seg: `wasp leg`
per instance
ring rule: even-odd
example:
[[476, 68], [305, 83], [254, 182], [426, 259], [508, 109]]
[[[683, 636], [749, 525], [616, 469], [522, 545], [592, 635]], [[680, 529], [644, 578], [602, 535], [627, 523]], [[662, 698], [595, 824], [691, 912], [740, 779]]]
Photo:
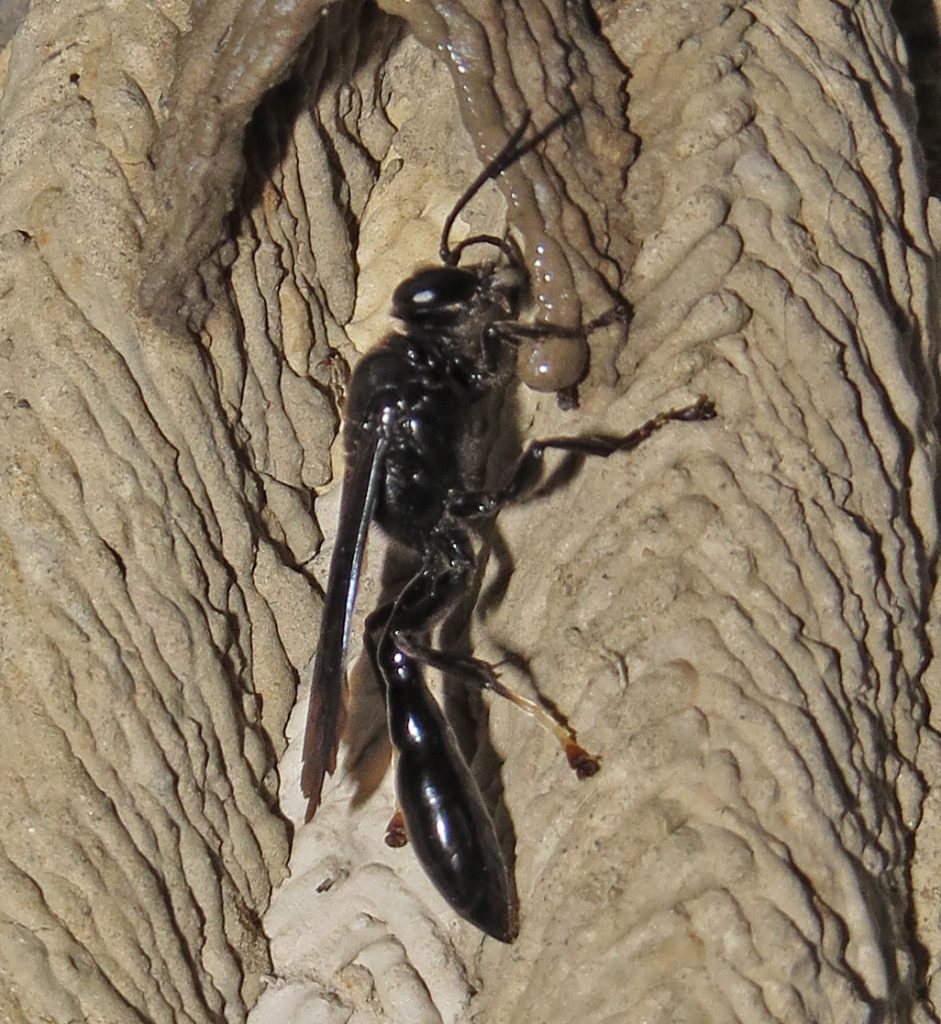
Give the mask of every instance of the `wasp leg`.
[[[599, 761], [578, 743], [576, 732], [558, 706], [540, 694], [536, 701], [518, 694], [500, 681], [494, 666], [478, 658], [438, 650], [422, 642], [420, 638], [466, 589], [467, 578], [473, 568], [474, 562], [465, 534], [452, 524], [449, 529], [440, 531], [435, 545], [426, 552], [426, 563], [405, 587], [394, 604], [372, 614], [367, 621], [366, 645], [379, 671], [383, 671], [383, 658], [379, 651], [380, 646], [389, 640], [399, 652], [409, 658], [471, 682], [480, 689], [490, 690], [513, 703], [555, 736], [565, 753], [569, 764], [579, 778], [587, 778], [599, 771]], [[470, 498], [479, 505], [480, 499], [475, 495]]]
[[534, 718], [541, 726], [554, 735], [565, 753], [569, 765], [580, 779], [591, 777], [600, 769], [600, 758], [590, 754], [578, 743], [576, 730], [555, 703], [537, 692], [538, 700], [532, 700], [511, 689], [501, 682], [497, 670], [499, 666], [471, 656], [453, 654], [418, 643], [408, 636], [399, 631], [393, 634], [393, 640], [398, 648], [413, 658], [448, 675], [452, 675], [474, 684], [482, 690], [488, 690], [511, 702], [526, 714]]
[[455, 517], [469, 520], [493, 516], [505, 505], [524, 499], [527, 493], [533, 489], [541, 477], [544, 464], [544, 455], [547, 450], [558, 450], [588, 457], [608, 457], [615, 453], [632, 451], [669, 423], [703, 421], [715, 418], [716, 410], [713, 401], [703, 396], [689, 406], [663, 412], [652, 418], [635, 430], [625, 435], [589, 435], [578, 437], [556, 437], [530, 442], [524, 451], [507, 484], [501, 489], [491, 492], [467, 492], [455, 496], [449, 503], [448, 512]]
[[546, 322], [524, 323], [517, 321], [498, 321], [488, 327], [486, 334], [503, 342], [512, 344], [518, 341], [544, 337], [556, 337], [584, 339], [586, 335], [615, 323], [628, 323], [632, 315], [630, 308], [626, 303], [618, 303], [583, 326], [565, 325]]
[[628, 323], [632, 315], [631, 307], [626, 301], [622, 300], [615, 303], [607, 310], [584, 325], [565, 325], [546, 322], [525, 323], [515, 320], [506, 320], [496, 321], [488, 327], [485, 333], [489, 338], [510, 344], [529, 339], [547, 337], [556, 337], [582, 339], [595, 331], [616, 323]]
[[386, 827], [386, 832], [384, 840], [387, 846], [394, 848], [400, 848], [406, 846], [408, 841], [407, 838], [405, 821], [402, 810], [397, 804], [391, 817]]

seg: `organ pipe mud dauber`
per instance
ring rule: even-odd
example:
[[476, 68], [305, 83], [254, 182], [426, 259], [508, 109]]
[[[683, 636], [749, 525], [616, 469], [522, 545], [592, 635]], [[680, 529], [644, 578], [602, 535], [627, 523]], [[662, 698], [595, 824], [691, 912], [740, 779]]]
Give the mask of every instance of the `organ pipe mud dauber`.
[[[519, 930], [515, 889], [490, 815], [447, 721], [424, 681], [423, 664], [511, 699], [556, 734], [579, 778], [596, 773], [599, 762], [578, 745], [575, 732], [553, 705], [533, 703], [501, 685], [493, 666], [472, 657], [432, 648], [427, 641], [432, 628], [468, 589], [478, 562], [467, 527], [494, 517], [505, 504], [521, 499], [538, 481], [546, 449], [599, 457], [633, 449], [670, 421], [707, 420], [716, 412], [705, 397], [684, 408], [663, 412], [626, 436], [556, 437], [529, 443], [505, 484], [491, 491], [471, 489], [465, 470], [468, 450], [481, 444], [471, 427], [483, 399], [505, 386], [507, 374], [500, 350], [522, 338], [560, 332], [560, 328], [518, 322], [529, 282], [519, 250], [508, 240], [479, 234], [451, 246], [448, 239], [457, 216], [483, 186], [545, 137], [559, 122], [521, 146], [530, 119], [528, 113], [506, 144], [463, 195], [443, 226], [439, 266], [421, 269], [397, 287], [391, 313], [402, 325], [359, 362], [350, 379], [343, 429], [346, 458], [338, 532], [330, 568], [305, 735], [302, 782], [309, 820], [319, 804], [325, 772], [333, 772], [345, 713], [345, 663], [365, 543], [372, 521], [420, 558], [420, 567], [393, 601], [373, 612], [367, 620], [365, 644], [384, 686], [390, 736], [397, 755], [396, 788], [399, 805], [387, 841], [396, 846], [406, 835], [430, 879], [457, 913], [493, 937], [511, 943]], [[496, 248], [496, 259], [460, 268], [461, 254], [473, 244]]]

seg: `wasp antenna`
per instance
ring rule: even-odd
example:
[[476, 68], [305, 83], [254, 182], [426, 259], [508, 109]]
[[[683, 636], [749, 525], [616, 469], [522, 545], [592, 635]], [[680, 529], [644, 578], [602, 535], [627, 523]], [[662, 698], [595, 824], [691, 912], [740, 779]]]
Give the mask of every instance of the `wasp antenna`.
[[449, 244], [450, 233], [459, 214], [487, 181], [496, 177], [546, 138], [577, 113], [577, 107], [573, 107], [555, 118], [543, 129], [524, 145], [519, 145], [531, 122], [531, 112], [526, 111], [519, 125], [513, 132], [505, 144], [467, 189], [451, 212], [444, 225], [439, 253], [442, 262], [448, 266], [455, 266], [463, 250], [472, 244], [481, 243], [492, 244], [499, 248], [513, 261], [518, 261], [519, 255], [507, 242], [488, 235], [477, 236], [463, 241], [452, 249]]
[[488, 244], [500, 249], [506, 256], [510, 264], [517, 266], [522, 264], [521, 254], [515, 245], [507, 239], [485, 234], [472, 236], [461, 241], [449, 252], [450, 260], [450, 265], [455, 265], [459, 262], [460, 256], [466, 248], [479, 244]]
[[[529, 126], [532, 114], [527, 110], [519, 125], [513, 132], [503, 147], [485, 167], [460, 198], [448, 217], [444, 225], [439, 253], [443, 264], [451, 266], [456, 265], [460, 255], [467, 244], [462, 244], [452, 250], [449, 244], [449, 237], [454, 223], [461, 212], [487, 181], [496, 177], [527, 151], [528, 147], [517, 151], [518, 145]], [[481, 236], [481, 240], [491, 242], [491, 236]], [[497, 243], [500, 248], [504, 248], [503, 243]]]

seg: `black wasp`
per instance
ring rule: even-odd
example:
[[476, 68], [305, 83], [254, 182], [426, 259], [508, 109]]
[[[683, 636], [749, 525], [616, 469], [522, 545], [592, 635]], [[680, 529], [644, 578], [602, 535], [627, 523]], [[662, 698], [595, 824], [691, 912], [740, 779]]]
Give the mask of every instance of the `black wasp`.
[[[547, 448], [601, 457], [632, 449], [671, 420], [707, 420], [716, 414], [708, 399], [659, 415], [625, 437], [554, 438], [530, 443], [504, 486], [489, 492], [470, 489], [464, 468], [468, 447], [479, 443], [471, 428], [482, 400], [506, 383], [501, 347], [553, 328], [520, 324], [517, 317], [527, 296], [528, 274], [514, 244], [491, 235], [472, 236], [451, 248], [448, 236], [459, 213], [477, 192], [548, 133], [521, 147], [529, 115], [461, 198], [444, 225], [440, 253], [443, 266], [422, 269], [403, 282], [393, 294], [392, 315], [402, 325], [359, 362], [351, 376], [344, 416], [345, 468], [338, 533], [330, 568], [305, 735], [302, 782], [309, 820], [319, 804], [325, 772], [333, 772], [345, 711], [345, 664], [365, 542], [372, 521], [420, 558], [420, 567], [394, 600], [367, 619], [365, 644], [384, 686], [391, 742], [397, 754], [396, 787], [399, 808], [387, 841], [409, 839], [426, 873], [456, 912], [493, 937], [511, 943], [519, 932], [515, 886], [477, 784], [438, 705], [424, 682], [423, 664], [509, 697], [554, 731], [579, 777], [593, 775], [599, 763], [577, 745], [575, 733], [555, 708], [525, 700], [501, 685], [491, 664], [429, 647], [427, 634], [469, 587], [477, 563], [467, 526], [494, 516], [502, 506], [521, 497], [537, 482]], [[494, 261], [458, 267], [464, 249], [483, 244], [498, 250]]]

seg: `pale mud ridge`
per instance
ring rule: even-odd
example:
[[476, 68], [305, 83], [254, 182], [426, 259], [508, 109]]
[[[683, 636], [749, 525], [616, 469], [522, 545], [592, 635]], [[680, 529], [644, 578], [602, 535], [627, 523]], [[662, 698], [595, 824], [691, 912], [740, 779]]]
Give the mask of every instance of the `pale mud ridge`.
[[[880, 4], [597, 4], [597, 34], [562, 4], [389, 4], [410, 26], [356, 3], [102, 6], [37, 1], [0, 62], [5, 89], [0, 105], [0, 581], [0, 1021], [191, 1022], [727, 1022], [931, 1021], [938, 954], [938, 744], [925, 719], [939, 688], [935, 663], [937, 285], [902, 47]], [[721, 410], [713, 424], [672, 426], [638, 453], [587, 466], [570, 486], [503, 514], [484, 592], [503, 592], [472, 625], [474, 648], [485, 657], [516, 650], [604, 762], [596, 779], [577, 783], [549, 738], [505, 706], [492, 706], [479, 760], [515, 853], [523, 932], [514, 948], [484, 941], [445, 909], [409, 853], [381, 845], [391, 780], [351, 812], [352, 777], [341, 767], [314, 822], [301, 830], [298, 748], [340, 466], [330, 455], [345, 363], [387, 331], [388, 295], [408, 270], [434, 256], [446, 212], [526, 104], [542, 124], [574, 101], [582, 112], [466, 214], [470, 232], [516, 227], [529, 255], [545, 246], [534, 316], [569, 323], [598, 314], [620, 288], [635, 307], [629, 338], [616, 326], [591, 336], [592, 362], [579, 413], [523, 390], [511, 410], [523, 435], [627, 430], [654, 412], [706, 392]], [[235, 237], [226, 233], [236, 203], [249, 204]], [[374, 555], [362, 604], [378, 594]], [[258, 112], [259, 97], [291, 74]]]

